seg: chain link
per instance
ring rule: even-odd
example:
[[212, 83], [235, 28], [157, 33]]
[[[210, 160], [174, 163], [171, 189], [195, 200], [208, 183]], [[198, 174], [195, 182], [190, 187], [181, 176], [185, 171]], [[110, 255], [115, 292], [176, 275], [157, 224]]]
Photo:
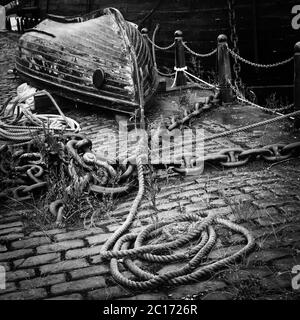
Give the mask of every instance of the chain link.
[[[153, 33], [153, 37], [152, 40], [150, 39], [148, 35], [146, 35], [147, 38], [149, 42], [152, 46], [152, 55], [154, 67], [157, 73], [162, 76], [165, 77], [172, 77], [176, 76], [177, 73], [176, 72], [170, 73], [164, 73], [159, 70], [157, 64], [156, 57], [156, 53], [155, 48], [159, 48], [160, 47], [155, 44], [155, 40], [156, 34], [159, 28], [159, 25], [157, 25]], [[172, 47], [175, 46], [175, 42], [168, 47]], [[162, 50], [166, 50], [161, 47], [160, 48]]]
[[185, 49], [190, 53], [195, 56], [203, 58], [212, 56], [216, 54], [217, 52], [217, 48], [210, 52], [205, 54], [201, 54], [194, 51], [189, 47], [187, 46], [186, 42], [182, 41], [182, 44]]
[[169, 73], [170, 74], [164, 73], [160, 71], [156, 68], [156, 72], [157, 71], [159, 75], [166, 77], [173, 77], [177, 74], [175, 73], [177, 72]]
[[[238, 44], [239, 40], [236, 25], [236, 21], [235, 0], [227, 0], [229, 17], [230, 35], [230, 38], [233, 45], [233, 52], [235, 52], [238, 56], [239, 54], [239, 49]], [[243, 86], [242, 81], [240, 76], [241, 68], [241, 64], [240, 64], [238, 59], [234, 55], [234, 62], [233, 69], [235, 77], [234, 83], [237, 88], [243, 88]]]
[[233, 57], [234, 59], [239, 60], [245, 63], [254, 67], [260, 68], [264, 68], [268, 69], [269, 68], [273, 68], [281, 66], [287, 64], [295, 59], [293, 58], [295, 57], [291, 57], [285, 60], [272, 64], [260, 64], [252, 62], [242, 57], [233, 50], [228, 47], [227, 48], [229, 52]]
[[228, 78], [227, 81], [233, 91], [234, 91], [238, 98], [239, 99], [243, 102], [247, 103], [253, 106], [260, 108], [260, 109], [269, 113], [274, 113], [280, 115], [284, 115], [278, 112], [280, 112], [289, 110], [294, 107], [294, 104], [290, 104], [284, 107], [280, 108], [269, 108], [263, 107], [254, 103], [247, 99], [246, 98], [240, 91], [238, 88], [234, 87], [230, 80]]
[[169, 46], [163, 47], [158, 45], [153, 41], [152, 41], [148, 35], [146, 35], [147, 39], [150, 43], [153, 46], [157, 49], [159, 50], [166, 51], [172, 49], [175, 45], [175, 41], [171, 44]]
[[[210, 164], [219, 165], [228, 168], [234, 168], [243, 166], [247, 164], [251, 161], [255, 161], [261, 159], [271, 163], [283, 161], [299, 156], [300, 152], [300, 141], [292, 143], [286, 144], [274, 144], [269, 146], [265, 146], [261, 148], [255, 148], [246, 150], [242, 148], [233, 148], [222, 150], [216, 153], [206, 155], [203, 159], [197, 158], [197, 160], [200, 165], [199, 169], [203, 169], [203, 164]], [[191, 166], [187, 164], [187, 161], [184, 162], [180, 168], [172, 168], [174, 172], [188, 175]], [[197, 167], [194, 167], [192, 172], [197, 173]]]
[[174, 116], [171, 120], [171, 125], [169, 125], [168, 130], [171, 131], [187, 123], [193, 118], [200, 115], [213, 109], [218, 105], [218, 101], [213, 98], [213, 96], [211, 96], [206, 103], [196, 103], [194, 107], [194, 110], [189, 113], [190, 112], [185, 111], [185, 116], [181, 119], [176, 119]]

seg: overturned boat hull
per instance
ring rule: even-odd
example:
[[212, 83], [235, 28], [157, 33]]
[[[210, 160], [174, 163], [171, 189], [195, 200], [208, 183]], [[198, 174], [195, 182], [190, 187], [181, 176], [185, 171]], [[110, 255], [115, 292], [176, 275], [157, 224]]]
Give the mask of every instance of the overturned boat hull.
[[40, 23], [36, 28], [29, 30], [20, 38], [18, 51], [16, 59], [16, 67], [21, 77], [39, 87], [45, 88], [61, 96], [80, 102], [86, 103], [121, 112], [131, 114], [146, 104], [156, 91], [158, 84], [158, 78], [147, 42], [134, 25], [126, 21], [116, 9], [107, 9], [102, 12], [96, 12], [78, 19], [74, 23], [74, 19], [61, 21], [59, 18], [47, 19]]

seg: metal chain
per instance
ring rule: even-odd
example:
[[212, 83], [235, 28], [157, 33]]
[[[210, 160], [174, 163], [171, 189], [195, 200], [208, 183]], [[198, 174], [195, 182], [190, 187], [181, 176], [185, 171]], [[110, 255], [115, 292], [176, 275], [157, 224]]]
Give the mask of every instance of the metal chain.
[[[150, 39], [148, 35], [146, 35], [147, 38], [150, 44], [152, 44], [152, 54], [154, 67], [158, 74], [164, 77], [172, 77], [176, 75], [177, 73], [178, 72], [170, 73], [171, 74], [164, 73], [159, 70], [157, 66], [156, 57], [155, 47], [157, 47], [156, 43], [155, 45], [155, 40], [156, 34], [159, 28], [159, 25], [157, 25], [153, 33], [152, 40]], [[172, 46], [175, 45], [175, 41], [172, 45]]]
[[220, 151], [216, 153], [209, 154], [202, 158], [191, 157], [191, 155], [184, 155], [184, 165], [180, 168], [174, 167], [172, 168], [174, 172], [187, 175], [197, 175], [200, 173], [195, 169], [197, 169], [196, 164], [201, 162], [201, 170], [203, 167], [203, 162], [221, 166], [229, 168], [234, 168], [243, 166], [247, 164], [251, 161], [259, 160], [262, 159], [270, 163], [278, 162], [283, 161], [294, 158], [300, 154], [300, 141], [286, 144], [276, 144], [264, 146], [265, 147], [254, 148], [246, 150], [242, 148], [235, 148], [225, 149]]
[[210, 52], [205, 54], [201, 54], [194, 51], [190, 48], [187, 46], [186, 42], [182, 41], [182, 44], [185, 49], [193, 55], [195, 55], [195, 56], [203, 58], [212, 56], [216, 54], [217, 52], [217, 48]]
[[155, 70], [157, 71], [159, 75], [166, 77], [174, 77], [176, 74], [176, 72], [170, 73], [171, 74], [164, 73], [160, 71], [157, 69]]
[[181, 119], [176, 119], [174, 116], [171, 120], [171, 123], [168, 128], [169, 132], [187, 123], [193, 118], [198, 116], [213, 109], [217, 106], [219, 101], [214, 99], [213, 97], [210, 97], [206, 103], [196, 103], [194, 107], [194, 110], [189, 113], [185, 110], [185, 116]]
[[160, 50], [165, 51], [172, 49], [175, 45], [175, 41], [171, 44], [168, 46], [164, 47], [157, 45], [154, 41], [153, 42], [147, 34], [146, 36], [147, 40], [149, 41], [151, 45], [155, 47], [155, 48]]
[[[230, 38], [233, 45], [233, 51], [237, 54], [239, 55], [239, 49], [238, 44], [239, 40], [236, 25], [236, 21], [235, 0], [229, 0], [227, 1], [228, 7], [229, 18], [230, 34]], [[241, 65], [238, 60], [234, 55], [234, 62], [233, 69], [235, 77], [235, 82], [234, 80], [235, 85], [238, 89], [243, 87], [242, 82], [240, 75], [241, 69]]]
[[233, 57], [235, 60], [239, 60], [245, 63], [254, 67], [261, 68], [267, 68], [265, 69], [277, 67], [287, 64], [295, 59], [293, 58], [295, 57], [291, 57], [285, 60], [272, 64], [260, 64], [252, 62], [242, 57], [227, 46], [227, 48], [229, 52]]
[[283, 114], [279, 112], [284, 111], [286, 111], [294, 107], [294, 104], [290, 104], [284, 107], [280, 108], [274, 108], [274, 109], [263, 107], [250, 101], [242, 94], [238, 88], [234, 87], [230, 80], [228, 78], [227, 81], [233, 91], [234, 91], [237, 96], [238, 100], [249, 104], [260, 109], [269, 113], [271, 113], [279, 115], [283, 115]]

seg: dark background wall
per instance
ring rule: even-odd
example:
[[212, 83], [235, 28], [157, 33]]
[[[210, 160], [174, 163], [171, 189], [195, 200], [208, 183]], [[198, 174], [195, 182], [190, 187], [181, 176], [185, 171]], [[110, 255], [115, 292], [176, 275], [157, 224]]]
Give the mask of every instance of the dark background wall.
[[[157, 23], [160, 23], [160, 30], [157, 36], [157, 42], [162, 45], [167, 45], [173, 41], [174, 31], [178, 29], [183, 30], [185, 40], [190, 47], [199, 52], [207, 52], [215, 48], [217, 36], [222, 33], [230, 35], [227, 0], [150, 0], [146, 1], [130, 0], [39, 0], [39, 4], [42, 14], [50, 13], [61, 15], [79, 15], [94, 10], [109, 7], [115, 7], [120, 9], [126, 19], [138, 23], [141, 27], [147, 27], [151, 35]], [[291, 22], [293, 17], [292, 8], [296, 5], [300, 5], [300, 0], [237, 0], [236, 8], [237, 28], [241, 55], [248, 59], [262, 63], [272, 63], [292, 56], [294, 44], [300, 40], [300, 30], [293, 30]], [[293, 63], [275, 70], [258, 71], [254, 68], [250, 68], [244, 65], [242, 67], [243, 80], [251, 85], [266, 84], [293, 84]], [[174, 55], [172, 51], [159, 53], [158, 61], [160, 65], [173, 66]], [[200, 60], [201, 67], [205, 70], [215, 70], [215, 58]], [[188, 62], [192, 67], [191, 59], [187, 57]]]

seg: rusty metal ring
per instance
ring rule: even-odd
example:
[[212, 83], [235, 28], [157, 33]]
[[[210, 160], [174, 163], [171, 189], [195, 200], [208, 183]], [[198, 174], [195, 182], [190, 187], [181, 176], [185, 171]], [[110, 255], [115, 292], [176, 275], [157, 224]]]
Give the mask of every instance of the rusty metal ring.
[[[37, 178], [41, 177], [44, 173], [44, 169], [41, 166], [35, 165], [26, 171], [28, 177], [35, 182], [38, 183], [43, 182], [39, 179]], [[37, 172], [35, 173], [33, 172], [37, 170]]]
[[90, 191], [95, 192], [93, 193], [108, 194], [115, 195], [119, 194], [128, 193], [130, 190], [132, 186], [129, 184], [126, 185], [121, 187], [112, 188], [114, 187], [104, 187], [96, 185], [91, 185], [90, 187]]
[[135, 169], [135, 165], [129, 164], [125, 172], [120, 176], [119, 180], [122, 181], [127, 180], [133, 173]]
[[47, 182], [40, 182], [35, 184], [34, 184], [30, 186], [28, 186], [24, 189], [24, 193], [30, 193], [40, 189], [42, 189], [47, 186]]
[[[25, 160], [27, 160], [29, 164], [33, 164], [37, 165], [41, 164], [43, 159], [42, 158], [42, 154], [40, 153], [22, 153], [24, 154], [20, 155], [19, 159], [20, 161]], [[30, 159], [39, 159], [37, 160], [28, 160]]]
[[87, 152], [87, 150], [91, 150], [92, 148], [92, 141], [89, 139], [86, 138], [82, 140], [77, 142], [74, 146], [76, 150], [77, 149], [80, 153], [80, 151], [85, 152]]
[[107, 185], [107, 184], [109, 180], [109, 175], [107, 171], [108, 170], [106, 170], [102, 168], [101, 168], [103, 171], [103, 176], [101, 178], [97, 175], [94, 173], [92, 173], [92, 177], [93, 181], [94, 184], [103, 186]]
[[78, 153], [75, 147], [78, 141], [74, 140], [70, 140], [66, 145], [68, 151], [75, 160], [85, 169], [91, 171], [91, 167], [90, 167], [87, 165], [85, 163], [81, 158]]
[[173, 167], [172, 170], [177, 173], [182, 175], [189, 176], [198, 176], [202, 174], [204, 170], [204, 163], [200, 168], [199, 166], [192, 168], [179, 168]]
[[10, 174], [9, 173], [9, 171], [4, 168], [4, 163], [0, 163], [0, 172], [1, 170], [3, 174], [4, 173], [6, 175]]
[[83, 156], [82, 155], [83, 161], [87, 164], [95, 164], [95, 163], [97, 159], [95, 154], [91, 152], [85, 152]]
[[[23, 185], [16, 188], [13, 190], [12, 191], [14, 199], [16, 199], [18, 201], [25, 201], [30, 200], [32, 199], [30, 195], [28, 195], [28, 191], [26, 196], [25, 193], [26, 193], [25, 191], [27, 187], [28, 186]], [[22, 194], [23, 192], [23, 196]]]
[[111, 165], [104, 161], [98, 160], [96, 160], [95, 165], [101, 167], [102, 167], [107, 170], [111, 177], [116, 177], [117, 174], [115, 170]]
[[272, 162], [276, 162], [285, 160], [291, 157], [292, 157], [292, 155], [291, 153], [283, 155], [282, 153], [281, 153], [285, 146], [284, 144], [273, 144], [275, 145], [270, 145], [263, 148], [270, 150], [272, 152], [272, 156], [261, 156], [267, 161]]
[[[181, 167], [181, 168], [174, 167], [172, 168], [174, 172], [184, 175], [189, 176], [197, 176], [203, 173], [204, 167], [204, 163], [203, 159], [199, 157], [197, 159], [193, 154], [189, 153], [186, 153], [186, 154], [178, 156], [175, 157], [174, 161], [176, 164], [178, 159], [183, 159], [185, 167]], [[201, 166], [197, 165], [199, 160], [201, 161]]]
[[294, 142], [296, 143], [292, 143], [287, 145], [281, 150], [281, 154], [284, 155], [289, 154], [293, 153], [291, 154], [296, 154], [300, 152], [300, 142]]
[[2, 153], [3, 152], [7, 152], [8, 151], [8, 147], [7, 144], [3, 144], [5, 145], [0, 146], [0, 152]]
[[231, 149], [227, 149], [220, 152], [220, 154], [228, 156], [227, 157], [227, 162], [220, 162], [221, 165], [225, 167], [230, 168], [239, 167], [244, 165], [247, 164], [250, 158], [246, 158], [245, 160], [239, 160], [239, 155], [243, 153], [244, 150], [239, 148], [235, 148]]
[[49, 205], [49, 210], [52, 215], [57, 219], [59, 211], [59, 210], [62, 206], [64, 209], [64, 201], [62, 200], [57, 200], [53, 202]]
[[225, 161], [229, 158], [225, 155], [223, 155], [221, 154], [218, 153], [214, 154], [208, 155], [204, 157], [204, 162], [212, 162], [219, 161], [217, 162]]
[[261, 156], [265, 156], [272, 155], [272, 152], [270, 150], [263, 148], [258, 148], [256, 149], [252, 149], [244, 151], [238, 156], [239, 159], [244, 160], [246, 158], [256, 157]]

